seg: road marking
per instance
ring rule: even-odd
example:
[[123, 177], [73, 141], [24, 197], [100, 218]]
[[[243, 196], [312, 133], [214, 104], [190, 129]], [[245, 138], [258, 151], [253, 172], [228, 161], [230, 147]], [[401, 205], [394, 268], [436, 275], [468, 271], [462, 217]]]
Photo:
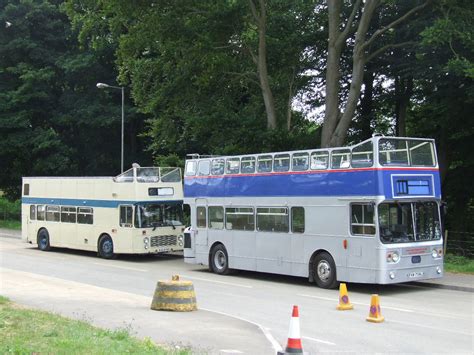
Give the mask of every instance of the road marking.
[[203, 278], [196, 277], [185, 275], [181, 275], [181, 277], [186, 278], [190, 278], [188, 279], [203, 281], [221, 284], [239, 287], [248, 288], [253, 288], [253, 286], [246, 285], [242, 284], [234, 283], [227, 282], [214, 280]]
[[[333, 302], [337, 302], [338, 301], [333, 298], [323, 297], [311, 295], [303, 294], [298, 294], [298, 296], [313, 298], [329, 301]], [[415, 313], [416, 311], [408, 309], [401, 308], [389, 306], [384, 305], [383, 308], [385, 309], [389, 309], [410, 313]], [[369, 307], [369, 303], [356, 302], [352, 301], [351, 303], [357, 305], [359, 305]]]
[[258, 323], [249, 320], [241, 317], [218, 311], [202, 308], [198, 309], [202, 310], [219, 314], [236, 319], [252, 324], [259, 328], [262, 332], [266, 338], [271, 344], [275, 352], [278, 352], [283, 350], [281, 346], [275, 339], [268, 330]]
[[[381, 305], [381, 309], [387, 309], [399, 311], [409, 313], [413, 313], [422, 314], [430, 316], [441, 317], [455, 319], [471, 319], [471, 316], [465, 316], [458, 314], [449, 313], [433, 312], [418, 310], [408, 309], [390, 306], [385, 305]], [[297, 294], [297, 296], [307, 297], [312, 298], [324, 300], [334, 302], [338, 301], [333, 298], [323, 297], [305, 294]], [[369, 303], [355, 302], [351, 302], [351, 303], [365, 307], [369, 307]]]
[[444, 332], [448, 332], [458, 334], [470, 336], [474, 336], [473, 335], [472, 333], [458, 331], [446, 328], [444, 328], [434, 327], [422, 324], [418, 324], [411, 322], [407, 322], [392, 320], [390, 320], [390, 323], [395, 323], [405, 325], [409, 325], [410, 329], [418, 327], [422, 327], [424, 328], [436, 330]]
[[141, 272], [147, 272], [150, 270], [141, 269], [132, 267], [122, 266], [106, 263], [102, 263], [94, 262], [91, 264], [102, 266], [115, 268], [129, 270]]
[[320, 343], [329, 345], [333, 345], [335, 346], [336, 344], [331, 342], [318, 339], [312, 338], [310, 337], [302, 336], [302, 339], [304, 339]]
[[222, 349], [218, 352], [225, 353], [240, 354], [244, 353], [243, 352], [238, 350], [228, 349]]

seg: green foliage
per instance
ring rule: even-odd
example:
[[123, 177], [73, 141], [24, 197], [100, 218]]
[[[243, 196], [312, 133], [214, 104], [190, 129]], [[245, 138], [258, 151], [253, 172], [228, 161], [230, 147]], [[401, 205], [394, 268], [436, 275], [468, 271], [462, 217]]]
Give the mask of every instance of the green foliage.
[[474, 274], [474, 260], [462, 256], [458, 256], [447, 254], [445, 257], [444, 263], [445, 271], [459, 273], [465, 273]]
[[20, 226], [21, 208], [21, 200], [12, 201], [7, 200], [4, 196], [0, 196], [0, 227], [7, 228], [18, 229], [18, 226]]
[[[120, 170], [120, 93], [100, 91], [94, 86], [99, 80], [114, 84], [114, 45], [102, 46], [100, 50], [81, 50], [68, 18], [60, 9], [60, 1], [38, 1], [0, 1], [0, 59], [0, 128], [2, 135], [0, 142], [0, 159], [2, 163], [0, 171], [0, 186], [9, 198], [19, 198], [21, 176], [65, 175], [116, 175]], [[142, 131], [143, 117], [133, 110], [126, 108], [126, 160], [127, 166], [137, 159], [143, 144], [135, 137]], [[141, 164], [146, 164], [149, 158], [143, 155]], [[2, 27], [6, 21], [12, 24], [8, 27]]]
[[148, 337], [142, 341], [132, 337], [128, 329], [107, 330], [94, 327], [85, 322], [67, 319], [50, 313], [26, 309], [12, 303], [4, 297], [0, 297], [0, 331], [3, 335], [0, 339], [0, 352], [22, 354], [26, 353], [89, 354], [121, 354], [125, 353], [140, 354], [189, 354], [188, 350], [175, 351], [156, 346]]

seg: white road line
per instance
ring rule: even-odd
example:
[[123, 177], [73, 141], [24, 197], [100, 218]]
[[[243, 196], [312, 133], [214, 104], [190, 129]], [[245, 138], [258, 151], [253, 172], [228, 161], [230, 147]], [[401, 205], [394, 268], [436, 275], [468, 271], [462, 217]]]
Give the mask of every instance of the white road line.
[[120, 269], [136, 271], [141, 272], [147, 272], [150, 270], [136, 268], [132, 267], [122, 266], [106, 263], [102, 263], [94, 262], [91, 264], [102, 266], [116, 268]]
[[[389, 306], [382, 304], [381, 305], [382, 310], [387, 309], [399, 311], [409, 313], [413, 313], [424, 314], [424, 315], [440, 317], [458, 319], [471, 319], [470, 315], [467, 317], [462, 315], [449, 313], [433, 312], [417, 310], [401, 308], [397, 307]], [[337, 303], [338, 300], [333, 298], [323, 297], [311, 295], [303, 294], [298, 294], [297, 296], [307, 297], [312, 298], [319, 299], [332, 302]], [[355, 302], [351, 301], [351, 303], [365, 307], [369, 307], [369, 303]]]
[[395, 323], [404, 325], [408, 325], [411, 329], [415, 329], [418, 327], [441, 331], [442, 332], [447, 332], [464, 335], [470, 336], [474, 336], [474, 334], [473, 333], [465, 332], [458, 331], [446, 328], [434, 327], [422, 324], [418, 324], [411, 322], [407, 322], [391, 320], [389, 322], [391, 323]]
[[245, 288], [253, 288], [253, 286], [246, 285], [242, 284], [234, 283], [227, 282], [214, 280], [203, 278], [196, 277], [185, 275], [179, 275], [183, 278], [188, 278], [192, 280], [196, 280], [209, 282], [227, 285]]
[[302, 336], [302, 339], [304, 339], [312, 341], [319, 343], [330, 345], [336, 345], [336, 344], [331, 342], [318, 339], [317, 339], [310, 337]]
[[220, 353], [224, 353], [237, 354], [242, 354], [243, 352], [238, 350], [228, 349], [223, 349], [219, 350]]
[[283, 350], [281, 346], [275, 339], [268, 330], [261, 325], [257, 323], [241, 317], [218, 311], [203, 308], [199, 308], [199, 309], [210, 312], [223, 315], [229, 317], [243, 321], [254, 325], [259, 328], [267, 339], [271, 344], [275, 352], [278, 352]]

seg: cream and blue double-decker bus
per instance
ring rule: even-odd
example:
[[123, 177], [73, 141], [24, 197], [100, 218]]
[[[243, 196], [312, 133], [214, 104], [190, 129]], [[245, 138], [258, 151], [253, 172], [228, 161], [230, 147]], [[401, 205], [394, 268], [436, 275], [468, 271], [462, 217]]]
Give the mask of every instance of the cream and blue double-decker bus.
[[306, 277], [324, 288], [334, 288], [339, 281], [386, 284], [443, 277], [443, 256], [440, 211], [441, 196], [439, 171], [434, 141], [430, 139], [382, 137], [378, 136], [351, 147], [230, 156], [191, 156], [186, 162], [184, 182], [184, 203], [191, 207], [191, 228], [185, 233], [184, 256], [186, 262], [207, 265], [217, 274], [227, 274], [231, 268]]
[[43, 251], [56, 247], [95, 251], [103, 258], [111, 258], [117, 254], [143, 254], [179, 251], [183, 250], [183, 188], [180, 168], [140, 167], [135, 163], [132, 168], [116, 177], [24, 177], [22, 199], [22, 237], [26, 242], [36, 245]]

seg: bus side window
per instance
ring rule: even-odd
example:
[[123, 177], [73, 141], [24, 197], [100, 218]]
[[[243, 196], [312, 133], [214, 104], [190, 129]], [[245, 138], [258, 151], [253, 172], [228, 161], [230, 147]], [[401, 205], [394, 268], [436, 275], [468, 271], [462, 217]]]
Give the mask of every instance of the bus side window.
[[44, 221], [45, 219], [45, 206], [43, 205], [38, 205], [37, 208], [37, 220]]
[[289, 171], [290, 165], [290, 158], [289, 154], [278, 154], [274, 156], [274, 171], [277, 172], [282, 172]]
[[120, 206], [120, 226], [123, 227], [132, 227], [133, 210], [132, 206]]
[[34, 205], [30, 205], [30, 220], [36, 220], [36, 206]]
[[292, 156], [292, 170], [295, 171], [304, 171], [308, 170], [308, 163], [309, 159], [308, 157], [308, 153], [294, 153]]
[[23, 194], [24, 196], [28, 196], [30, 192], [30, 184], [24, 184]]
[[288, 209], [285, 207], [261, 207], [257, 209], [257, 230], [261, 231], [280, 232], [289, 232], [289, 222]]
[[92, 208], [80, 207], [78, 208], [77, 221], [80, 224], [93, 224], [93, 210]]
[[70, 223], [76, 223], [76, 207], [61, 207], [61, 222]]
[[350, 166], [350, 156], [351, 152], [350, 149], [339, 149], [337, 150], [333, 150], [331, 153], [331, 168], [336, 169], [340, 169], [349, 168]]
[[60, 220], [60, 207], [58, 206], [46, 206], [46, 220], [49, 221], [59, 222]]
[[258, 157], [257, 171], [260, 173], [265, 172], [270, 172], [272, 171], [272, 167], [273, 159], [271, 155], [263, 155]]
[[186, 164], [185, 172], [185, 176], [194, 176], [196, 175], [197, 167], [197, 162], [195, 161], [188, 161]]
[[203, 176], [209, 175], [210, 173], [210, 161], [208, 160], [201, 160], [200, 162], [199, 160], [198, 171], [198, 175]]
[[197, 227], [200, 228], [206, 228], [206, 207], [201, 206], [196, 208], [197, 220]]
[[243, 157], [241, 161], [241, 173], [248, 173], [246, 174], [254, 173], [255, 171], [255, 157]]
[[214, 175], [223, 175], [224, 173], [224, 159], [213, 159], [212, 161], [211, 170], [211, 174]]
[[240, 158], [228, 158], [226, 161], [226, 174], [237, 174], [239, 173], [240, 165]]
[[317, 151], [311, 153], [311, 161], [310, 166], [312, 170], [318, 170], [327, 169], [328, 167], [328, 160], [329, 160], [327, 151]]
[[374, 207], [372, 205], [368, 204], [353, 203], [351, 206], [351, 233], [354, 235], [375, 235], [374, 211]]
[[293, 234], [294, 233], [304, 233], [305, 229], [305, 217], [304, 208], [302, 207], [292, 207], [291, 210], [291, 215], [292, 221], [291, 226]]
[[209, 228], [214, 229], [223, 229], [224, 225], [224, 211], [223, 207], [217, 206], [211, 206], [208, 208], [209, 216]]

